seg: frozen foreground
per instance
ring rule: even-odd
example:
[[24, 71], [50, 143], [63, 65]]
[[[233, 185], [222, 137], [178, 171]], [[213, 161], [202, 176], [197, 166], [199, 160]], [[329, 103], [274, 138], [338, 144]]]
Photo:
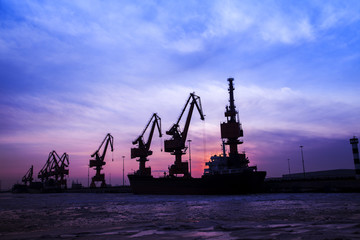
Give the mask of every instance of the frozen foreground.
[[130, 239], [282, 239], [360, 239], [360, 194], [325, 194], [321, 193], [307, 194], [274, 194], [227, 196], [142, 196], [128, 194], [104, 194], [82, 193], [40, 194], [19, 194], [1, 193], [0, 198], [0, 239]]

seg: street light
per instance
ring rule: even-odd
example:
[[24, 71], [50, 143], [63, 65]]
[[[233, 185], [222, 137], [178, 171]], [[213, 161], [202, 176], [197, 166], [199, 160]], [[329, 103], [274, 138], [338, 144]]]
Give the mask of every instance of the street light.
[[123, 187], [124, 185], [124, 162], [125, 156], [122, 156], [123, 160]]
[[303, 173], [305, 179], [305, 170], [304, 163], [303, 150], [303, 146], [302, 145], [300, 146], [301, 152], [302, 161], [303, 169]]
[[88, 169], [88, 189], [89, 187], [89, 174], [90, 164], [87, 166], [89, 166]]
[[286, 159], [288, 160], [288, 169], [290, 175], [290, 159]]
[[190, 144], [192, 140], [189, 139], [188, 141], [189, 145], [189, 156], [190, 170], [190, 177], [191, 175], [191, 147], [190, 149], [191, 144]]

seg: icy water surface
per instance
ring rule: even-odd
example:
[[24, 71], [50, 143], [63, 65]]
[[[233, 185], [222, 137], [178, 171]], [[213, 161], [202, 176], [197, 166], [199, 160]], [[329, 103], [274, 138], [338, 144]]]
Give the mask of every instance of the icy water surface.
[[141, 196], [129, 194], [93, 194], [89, 193], [37, 194], [18, 194], [2, 193], [0, 197], [0, 239], [308, 239], [360, 239], [360, 194], [271, 194], [228, 196]]

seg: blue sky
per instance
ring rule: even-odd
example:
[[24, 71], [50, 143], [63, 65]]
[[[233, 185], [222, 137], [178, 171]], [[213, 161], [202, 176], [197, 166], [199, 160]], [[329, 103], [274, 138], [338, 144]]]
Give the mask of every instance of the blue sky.
[[[70, 179], [86, 179], [88, 160], [109, 131], [115, 138], [114, 161], [105, 166], [105, 173], [111, 173], [115, 185], [122, 179], [121, 156], [126, 156], [127, 172], [137, 169], [137, 162], [130, 160], [131, 141], [139, 135], [153, 112], [157, 112], [163, 120], [163, 133], [175, 122], [190, 92], [195, 91], [201, 98], [206, 116], [205, 124], [194, 114], [189, 136], [193, 141], [195, 173], [200, 176], [208, 156], [220, 152], [219, 122], [224, 121], [223, 112], [228, 99], [226, 78], [235, 77], [235, 99], [245, 133], [243, 146], [250, 158], [251, 163], [268, 172], [269, 177], [287, 174], [287, 159], [290, 158], [292, 172], [301, 172], [301, 166], [299, 145], [303, 145], [307, 170], [311, 171], [353, 167], [349, 138], [359, 134], [360, 91], [360, 1], [115, 1], [8, 1], [0, 0], [0, 160], [2, 164], [0, 178], [4, 186], [10, 185], [21, 178], [33, 163], [36, 175], [53, 149], [60, 153], [67, 152], [70, 156]], [[154, 154], [149, 163], [154, 170], [164, 170], [173, 162], [173, 157], [160, 151], [160, 141], [155, 137], [153, 145]]]

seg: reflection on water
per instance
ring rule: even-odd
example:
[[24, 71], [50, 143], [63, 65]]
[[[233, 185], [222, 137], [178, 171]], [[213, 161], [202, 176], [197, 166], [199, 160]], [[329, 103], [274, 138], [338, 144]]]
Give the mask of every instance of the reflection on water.
[[11, 194], [0, 194], [0, 239], [49, 239], [53, 238], [100, 239], [178, 239], [182, 238], [193, 239], [324, 239], [360, 239], [360, 194], [273, 194], [230, 196], [140, 196], [128, 194]]

